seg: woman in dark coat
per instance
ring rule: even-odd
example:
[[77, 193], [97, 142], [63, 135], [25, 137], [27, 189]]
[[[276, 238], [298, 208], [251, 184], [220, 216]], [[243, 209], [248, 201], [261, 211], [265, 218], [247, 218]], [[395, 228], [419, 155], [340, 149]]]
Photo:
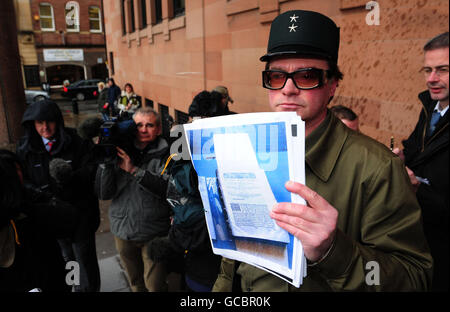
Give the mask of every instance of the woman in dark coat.
[[102, 115], [103, 120], [106, 121], [110, 119], [111, 113], [111, 107], [108, 105], [106, 105], [107, 101], [108, 93], [108, 88], [106, 88], [104, 83], [99, 81], [98, 86], [99, 97], [97, 98], [98, 110]]

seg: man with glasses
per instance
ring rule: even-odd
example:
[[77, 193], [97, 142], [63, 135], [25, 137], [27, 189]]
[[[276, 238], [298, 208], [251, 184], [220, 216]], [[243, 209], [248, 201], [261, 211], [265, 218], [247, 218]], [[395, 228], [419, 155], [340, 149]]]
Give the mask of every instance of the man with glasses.
[[272, 111], [294, 111], [305, 121], [306, 139], [306, 186], [298, 183], [287, 182], [285, 186], [290, 192], [298, 194], [306, 200], [307, 204], [279, 203], [272, 209], [271, 216], [277, 224], [301, 240], [308, 263], [308, 272], [302, 286], [298, 289], [269, 273], [248, 264], [223, 259], [219, 276], [214, 287], [214, 291], [244, 290], [243, 291], [417, 291], [427, 290], [431, 277], [432, 262], [420, 222], [420, 209], [401, 160], [383, 145], [348, 128], [326, 108], [334, 95], [339, 81], [343, 76], [338, 67], [339, 29], [328, 17], [315, 12], [295, 10], [283, 13], [274, 20], [271, 27], [267, 53], [260, 60], [267, 63], [263, 76], [263, 86], [269, 90], [269, 100]]
[[149, 107], [141, 107], [134, 113], [133, 118], [136, 129], [130, 136], [124, 136], [125, 143], [121, 148], [117, 147], [117, 158], [113, 161], [106, 161], [98, 167], [96, 179], [96, 189], [99, 199], [106, 200], [112, 200], [109, 209], [110, 226], [121, 261], [127, 273], [132, 292], [156, 292], [167, 291], [168, 287], [166, 281], [167, 275], [166, 264], [162, 262], [156, 263], [148, 256], [148, 243], [157, 237], [163, 237], [167, 235], [170, 224], [170, 207], [165, 198], [166, 194], [168, 176], [161, 174], [168, 157], [169, 146], [166, 140], [161, 137], [161, 120], [159, 114]]
[[449, 126], [449, 33], [445, 32], [430, 40], [424, 47], [424, 65], [422, 69], [428, 89], [418, 95], [423, 107], [417, 125], [408, 139], [403, 141], [404, 151], [394, 150], [405, 162], [406, 166], [412, 170], [420, 183], [416, 195], [422, 209], [424, 229], [434, 261], [434, 270], [432, 286], [432, 291], [448, 291], [449, 243], [448, 237], [449, 205]]

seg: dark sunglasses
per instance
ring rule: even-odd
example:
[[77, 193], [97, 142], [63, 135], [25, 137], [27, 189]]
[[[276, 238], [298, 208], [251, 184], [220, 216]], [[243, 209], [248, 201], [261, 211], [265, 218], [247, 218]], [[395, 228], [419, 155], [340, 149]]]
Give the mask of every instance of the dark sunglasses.
[[324, 75], [326, 72], [329, 76], [329, 70], [326, 70], [314, 68], [305, 68], [289, 73], [279, 70], [266, 70], [262, 72], [263, 80], [263, 87], [272, 90], [278, 90], [283, 89], [286, 83], [288, 78], [291, 78], [297, 88], [303, 90], [308, 90], [316, 88], [320, 88], [323, 84], [324, 80]]

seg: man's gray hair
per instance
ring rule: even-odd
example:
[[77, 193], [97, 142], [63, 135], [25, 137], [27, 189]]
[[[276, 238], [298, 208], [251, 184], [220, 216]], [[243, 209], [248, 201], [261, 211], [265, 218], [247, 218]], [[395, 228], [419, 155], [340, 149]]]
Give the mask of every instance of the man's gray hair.
[[156, 126], [160, 127], [161, 125], [161, 119], [159, 113], [156, 112], [153, 108], [149, 107], [139, 107], [141, 108], [137, 109], [133, 115], [133, 119], [137, 114], [146, 115], [154, 115], [156, 118]]
[[429, 41], [427, 43], [424, 47], [424, 51], [429, 51], [438, 49], [447, 48], [449, 47], [449, 32], [445, 32], [435, 37]]

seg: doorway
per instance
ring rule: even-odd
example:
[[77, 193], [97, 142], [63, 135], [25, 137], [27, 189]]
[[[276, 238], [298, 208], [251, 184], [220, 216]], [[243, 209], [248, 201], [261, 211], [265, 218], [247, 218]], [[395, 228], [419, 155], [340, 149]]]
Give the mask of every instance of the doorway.
[[68, 80], [71, 83], [85, 78], [85, 72], [83, 67], [78, 65], [55, 65], [46, 68], [47, 81], [51, 86], [58, 85], [63, 85], [64, 80]]

